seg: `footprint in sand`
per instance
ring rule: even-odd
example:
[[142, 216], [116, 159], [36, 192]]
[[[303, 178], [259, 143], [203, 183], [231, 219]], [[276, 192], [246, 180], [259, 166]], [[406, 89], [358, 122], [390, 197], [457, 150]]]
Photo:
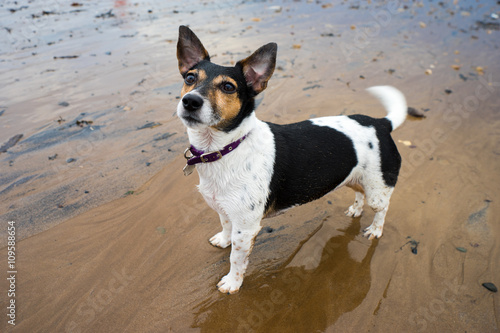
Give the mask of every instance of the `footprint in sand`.
[[485, 282], [491, 282], [495, 280], [494, 267], [495, 258], [491, 257], [491, 250], [496, 244], [491, 232], [491, 224], [488, 224], [490, 202], [486, 201], [483, 207], [471, 213], [461, 226], [450, 231], [449, 237], [437, 250], [432, 258], [431, 275], [432, 287], [429, 289], [434, 298], [420, 309], [425, 312], [419, 312], [427, 328], [450, 327], [459, 322], [465, 332], [479, 326], [491, 328], [498, 327], [495, 321], [495, 314], [498, 310], [487, 291], [481, 284]]
[[489, 268], [488, 254], [493, 244], [491, 237], [490, 227], [488, 224], [488, 210], [491, 203], [487, 200], [485, 206], [469, 215], [462, 228], [456, 229], [450, 236], [437, 250], [432, 259], [432, 272], [444, 279], [453, 279], [458, 277], [460, 281], [465, 281], [481, 275]]

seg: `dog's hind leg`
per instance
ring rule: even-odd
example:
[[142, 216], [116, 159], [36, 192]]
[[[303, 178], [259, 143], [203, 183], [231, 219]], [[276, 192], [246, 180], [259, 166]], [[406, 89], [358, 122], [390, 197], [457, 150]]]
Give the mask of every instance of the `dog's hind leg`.
[[364, 195], [364, 191], [363, 189], [360, 185], [357, 184], [353, 185], [348, 185], [348, 187], [352, 188], [355, 192], [355, 200], [353, 204], [345, 211], [345, 214], [350, 217], [354, 217], [355, 218], [361, 216], [363, 211], [364, 201], [365, 196]]
[[242, 285], [244, 276], [249, 262], [248, 258], [252, 250], [254, 243], [256, 237], [261, 228], [260, 223], [256, 223], [251, 225], [253, 227], [240, 228], [236, 225], [233, 225], [232, 236], [232, 247], [230, 257], [230, 270], [228, 274], [221, 279], [217, 286], [220, 292], [232, 294], [238, 292], [241, 285]]
[[365, 231], [364, 236], [369, 238], [371, 240], [375, 238], [379, 238], [382, 236], [385, 219], [386, 214], [388, 210], [390, 198], [395, 187], [386, 186], [384, 185], [373, 188], [365, 188], [367, 200], [368, 205], [376, 212], [374, 219], [371, 225], [364, 230]]
[[231, 243], [231, 237], [232, 225], [228, 218], [224, 215], [223, 214], [219, 214], [220, 220], [223, 230], [212, 237], [209, 241], [213, 246], [221, 248], [225, 248], [229, 246]]

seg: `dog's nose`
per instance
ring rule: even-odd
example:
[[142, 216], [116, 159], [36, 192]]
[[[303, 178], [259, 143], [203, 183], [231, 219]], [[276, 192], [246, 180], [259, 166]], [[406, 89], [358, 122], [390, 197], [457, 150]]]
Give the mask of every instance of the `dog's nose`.
[[183, 97], [182, 101], [183, 105], [186, 110], [191, 112], [195, 111], [199, 109], [203, 106], [203, 100], [200, 96], [191, 94], [188, 94]]

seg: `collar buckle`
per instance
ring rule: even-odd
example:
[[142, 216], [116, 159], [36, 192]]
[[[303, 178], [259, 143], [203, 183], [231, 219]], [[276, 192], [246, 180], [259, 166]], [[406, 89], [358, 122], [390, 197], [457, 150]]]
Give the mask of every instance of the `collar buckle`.
[[203, 163], [213, 162], [218, 160], [222, 158], [223, 156], [221, 152], [219, 151], [215, 151], [217, 152], [206, 153], [201, 155], [200, 158]]

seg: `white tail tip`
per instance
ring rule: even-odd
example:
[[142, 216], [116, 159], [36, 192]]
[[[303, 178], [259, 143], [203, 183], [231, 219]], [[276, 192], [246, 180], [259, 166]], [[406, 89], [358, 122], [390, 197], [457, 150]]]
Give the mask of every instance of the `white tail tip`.
[[407, 105], [406, 100], [403, 94], [397, 89], [391, 86], [373, 86], [366, 90], [379, 99], [385, 108], [388, 113], [386, 118], [391, 121], [393, 130], [400, 126], [405, 120], [407, 115]]

